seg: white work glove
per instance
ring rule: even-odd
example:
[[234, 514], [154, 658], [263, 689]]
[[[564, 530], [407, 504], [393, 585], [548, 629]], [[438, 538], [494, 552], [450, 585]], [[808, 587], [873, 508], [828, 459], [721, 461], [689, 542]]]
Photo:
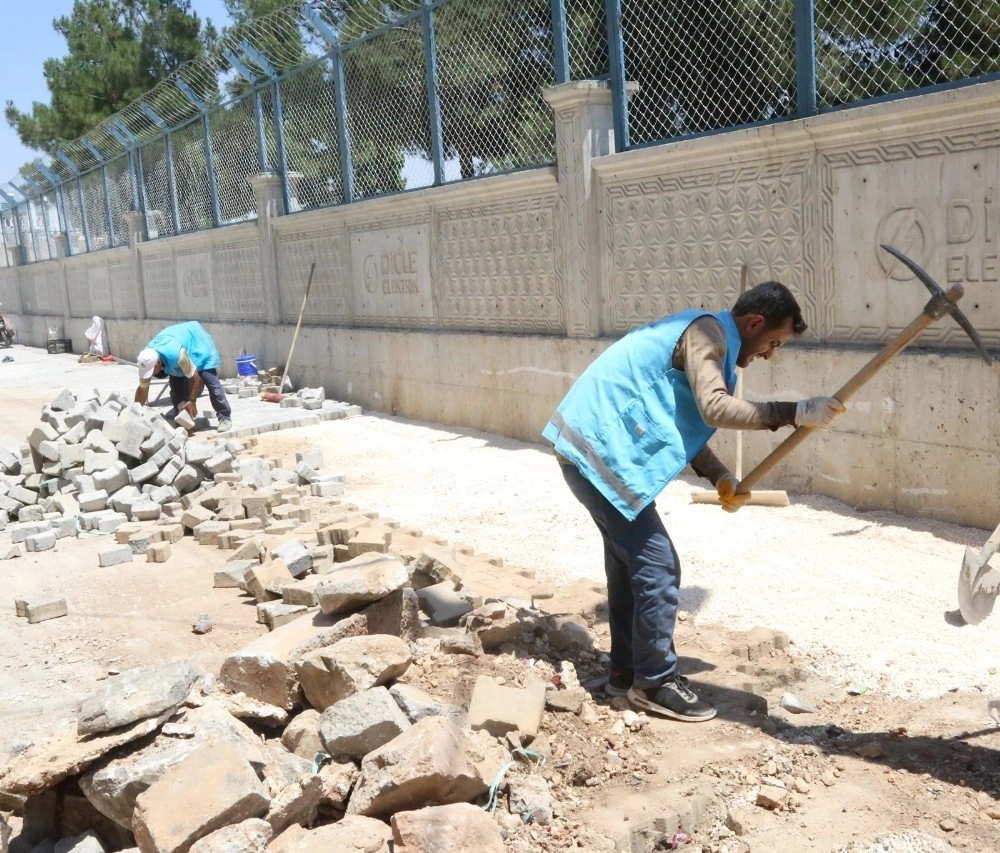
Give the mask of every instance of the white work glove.
[[738, 482], [734, 475], [726, 473], [717, 483], [716, 486], [721, 505], [724, 510], [731, 513], [738, 511], [750, 499], [750, 492], [739, 494], [736, 493]]
[[845, 406], [839, 401], [832, 397], [818, 396], [798, 401], [794, 423], [797, 427], [824, 428], [828, 426], [838, 414], [843, 414], [846, 410]]

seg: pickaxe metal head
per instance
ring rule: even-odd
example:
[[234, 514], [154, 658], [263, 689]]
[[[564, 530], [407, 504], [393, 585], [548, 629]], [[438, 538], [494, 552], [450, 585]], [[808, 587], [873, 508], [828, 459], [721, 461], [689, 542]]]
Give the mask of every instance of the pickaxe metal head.
[[[902, 262], [925, 286], [933, 296], [942, 297], [944, 292], [934, 279], [921, 267], [901, 252], [888, 244], [881, 244], [881, 247]], [[994, 359], [988, 351], [982, 338], [965, 315], [954, 303], [946, 310], [968, 335], [988, 366], [993, 363]]]

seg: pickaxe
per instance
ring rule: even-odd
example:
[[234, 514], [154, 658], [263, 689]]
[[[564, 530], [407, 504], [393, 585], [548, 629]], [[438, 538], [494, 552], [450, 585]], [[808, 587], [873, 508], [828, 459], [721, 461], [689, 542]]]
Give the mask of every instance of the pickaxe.
[[[920, 315], [916, 318], [839, 389], [833, 396], [843, 404], [886, 365], [885, 364], [912, 342], [932, 324], [946, 314], [950, 314], [967, 333], [986, 362], [992, 364], [993, 360], [978, 333], [956, 304], [964, 294], [963, 285], [955, 283], [945, 292], [926, 271], [898, 250], [883, 243], [883, 248], [907, 266], [932, 294]], [[798, 427], [751, 471], [741, 481], [736, 490], [737, 494], [746, 494], [815, 430], [807, 427]]]

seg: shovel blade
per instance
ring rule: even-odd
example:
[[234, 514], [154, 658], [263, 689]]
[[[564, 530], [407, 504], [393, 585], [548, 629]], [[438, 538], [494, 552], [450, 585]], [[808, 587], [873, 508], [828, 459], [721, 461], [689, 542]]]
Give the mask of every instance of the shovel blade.
[[967, 624], [977, 625], [991, 614], [999, 589], [1000, 572], [990, 569], [988, 565], [982, 565], [979, 560], [979, 552], [967, 546], [958, 582], [958, 597], [960, 613]]

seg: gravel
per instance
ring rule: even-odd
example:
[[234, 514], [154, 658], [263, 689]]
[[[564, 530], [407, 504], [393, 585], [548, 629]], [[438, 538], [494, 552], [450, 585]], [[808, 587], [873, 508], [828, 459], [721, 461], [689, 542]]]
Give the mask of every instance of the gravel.
[[[702, 622], [741, 631], [760, 625], [787, 632], [801, 661], [837, 684], [908, 698], [933, 697], [955, 690], [978, 690], [1000, 696], [1000, 610], [976, 627], [963, 625], [957, 615], [956, 586], [965, 546], [982, 547], [989, 531], [884, 512], [862, 512], [825, 497], [792, 494], [789, 508], [749, 506], [730, 516], [716, 506], [691, 503], [690, 492], [708, 484], [692, 476], [674, 481], [656, 503], [680, 553], [683, 569], [682, 606]], [[604, 581], [600, 536], [561, 479], [557, 463], [545, 447], [478, 432], [379, 415], [366, 415], [285, 434], [261, 435], [260, 452], [288, 456], [308, 445], [323, 449], [325, 469], [348, 475], [347, 499], [397, 521], [504, 558], [507, 564], [532, 569], [540, 581], [564, 583], [583, 578]], [[768, 487], [781, 489], [780, 470]]]

